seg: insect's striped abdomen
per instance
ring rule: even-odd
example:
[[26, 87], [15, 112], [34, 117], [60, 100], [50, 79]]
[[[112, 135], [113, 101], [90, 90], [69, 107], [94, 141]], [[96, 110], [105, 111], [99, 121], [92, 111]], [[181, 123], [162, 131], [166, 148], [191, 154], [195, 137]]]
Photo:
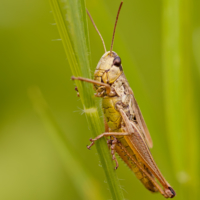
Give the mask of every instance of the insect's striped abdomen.
[[136, 176], [143, 184], [147, 189], [153, 192], [157, 192], [158, 191], [157, 189], [145, 174], [142, 172], [140, 170], [134, 163], [131, 159], [129, 155], [130, 155], [134, 157], [141, 165], [144, 169], [148, 171], [149, 174], [153, 177], [154, 177], [150, 171], [146, 168], [144, 164], [139, 161], [135, 154], [128, 145], [125, 140], [124, 137], [118, 138], [117, 136], [118, 141], [126, 148], [126, 151], [130, 154], [128, 155], [119, 145], [116, 145], [116, 151], [121, 158], [127, 165], [135, 174]]
[[121, 129], [121, 123], [122, 119], [121, 115], [115, 108], [115, 104], [120, 101], [120, 97], [114, 96], [116, 97], [104, 97], [102, 101], [102, 107], [104, 114], [105, 119], [111, 131], [114, 131], [119, 129], [120, 127]]
[[[148, 173], [153, 177], [152, 173], [150, 172], [142, 162], [140, 162], [136, 155], [130, 147], [123, 136], [116, 136], [116, 137], [121, 144], [126, 148], [126, 152], [118, 145], [116, 145], [116, 151], [121, 158], [127, 165], [135, 174], [138, 179], [142, 182], [147, 189], [153, 192], [157, 192], [157, 189], [144, 173], [140, 171], [140, 169], [136, 166], [132, 160], [131, 161], [130, 155], [134, 157]], [[121, 114], [117, 111], [115, 107], [116, 103], [120, 102], [121, 98], [116, 96], [114, 97], [104, 97], [102, 101], [102, 106], [104, 114], [104, 116], [110, 129], [110, 132], [122, 132], [121, 125], [122, 119]]]

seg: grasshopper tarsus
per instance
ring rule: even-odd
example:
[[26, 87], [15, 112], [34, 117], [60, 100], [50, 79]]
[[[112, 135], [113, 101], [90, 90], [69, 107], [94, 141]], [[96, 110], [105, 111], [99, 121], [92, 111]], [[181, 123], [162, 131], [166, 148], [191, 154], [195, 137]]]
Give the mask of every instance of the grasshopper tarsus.
[[116, 163], [115, 170], [117, 170], [119, 166], [117, 159], [115, 156], [116, 155], [113, 155], [113, 159], [115, 162]]
[[81, 97], [80, 96], [77, 86], [76, 85], [75, 90], [77, 93], [77, 97]]
[[76, 85], [75, 90], [76, 91], [78, 92], [78, 89]]
[[176, 193], [172, 187], [168, 187], [168, 188], [172, 194], [173, 195], [169, 198], [174, 198], [172, 197], [176, 196]]
[[74, 80], [77, 78], [73, 76], [72, 77], [71, 75], [71, 79]]
[[169, 187], [164, 190], [164, 191], [167, 196], [165, 197], [168, 198], [173, 198], [176, 194], [174, 190], [170, 187]]
[[92, 138], [88, 139], [92, 142], [91, 143], [90, 145], [87, 145], [87, 147], [90, 151], [92, 149], [90, 149], [94, 144], [94, 142]]
[[86, 146], [88, 150], [91, 150], [89, 146], [88, 145]]
[[92, 144], [86, 146], [88, 150], [92, 150], [90, 149], [93, 144], [91, 145]]

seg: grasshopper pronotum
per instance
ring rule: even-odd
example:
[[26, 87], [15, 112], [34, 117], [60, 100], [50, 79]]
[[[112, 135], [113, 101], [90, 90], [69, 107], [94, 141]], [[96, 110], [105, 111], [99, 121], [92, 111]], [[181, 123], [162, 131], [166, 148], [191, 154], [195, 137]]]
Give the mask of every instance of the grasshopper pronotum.
[[[103, 43], [105, 54], [101, 57], [94, 74], [94, 80], [80, 77], [72, 77], [73, 80], [79, 80], [88, 82], [93, 84], [96, 91], [95, 97], [102, 97], [102, 108], [104, 113], [105, 123], [105, 132], [93, 139], [89, 139], [92, 143], [88, 146], [88, 150], [93, 145], [95, 141], [105, 136], [110, 137], [107, 141], [111, 149], [112, 159], [116, 161], [116, 170], [118, 165], [115, 155], [115, 151], [135, 174], [137, 178], [141, 181], [146, 188], [152, 192], [160, 192], [165, 198], [172, 198], [175, 196], [175, 192], [163, 177], [156, 164], [150, 152], [149, 148], [152, 148], [153, 144], [148, 130], [138, 105], [134, 97], [134, 95], [123, 72], [123, 70], [120, 57], [116, 53], [112, 51], [115, 32], [120, 10], [123, 2], [121, 2], [117, 15], [112, 38], [111, 49], [107, 52], [104, 41], [88, 11], [87, 12], [91, 20]], [[156, 180], [156, 178], [163, 187], [163, 190]]]

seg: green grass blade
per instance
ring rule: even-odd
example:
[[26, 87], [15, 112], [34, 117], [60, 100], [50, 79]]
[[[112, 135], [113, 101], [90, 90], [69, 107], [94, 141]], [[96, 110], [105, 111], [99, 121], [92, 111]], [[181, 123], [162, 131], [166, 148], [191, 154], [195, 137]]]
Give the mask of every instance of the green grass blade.
[[[85, 2], [76, 0], [70, 1], [62, 1], [52, 0], [50, 1], [56, 23], [62, 40], [69, 64], [71, 69], [74, 76], [80, 76], [88, 78], [91, 78], [90, 71], [90, 52], [88, 34], [86, 18]], [[102, 119], [100, 118], [101, 112], [100, 114], [95, 104], [94, 97], [94, 93], [92, 85], [84, 82], [76, 81], [80, 96], [87, 119], [89, 127], [92, 132], [92, 136], [95, 137], [105, 131]], [[111, 156], [106, 144], [105, 137], [96, 142], [96, 146], [100, 159], [103, 168], [105, 173], [111, 194], [113, 199], [119, 200], [124, 199], [122, 191], [118, 180], [116, 174]]]

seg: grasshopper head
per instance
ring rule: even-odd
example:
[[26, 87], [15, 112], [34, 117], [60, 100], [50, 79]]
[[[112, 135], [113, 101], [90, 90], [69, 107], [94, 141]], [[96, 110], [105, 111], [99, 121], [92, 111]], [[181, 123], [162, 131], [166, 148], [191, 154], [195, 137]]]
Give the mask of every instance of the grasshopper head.
[[[98, 64], [94, 74], [94, 80], [105, 83], [110, 84], [114, 83], [117, 78], [123, 73], [123, 70], [121, 64], [121, 60], [116, 53], [112, 51], [116, 27], [119, 15], [123, 2], [121, 2], [119, 7], [115, 23], [113, 34], [110, 51], [106, 52], [106, 47], [103, 39], [92, 18], [90, 14], [87, 9], [87, 12], [94, 26], [102, 41], [104, 47], [105, 53], [101, 58]], [[101, 86], [95, 85], [94, 85], [96, 89], [100, 87]]]
[[121, 60], [115, 52], [110, 53], [110, 51], [108, 52], [106, 52], [101, 58], [98, 64], [94, 74], [94, 79], [97, 81], [109, 84], [112, 84], [123, 72], [122, 66], [121, 64]]

